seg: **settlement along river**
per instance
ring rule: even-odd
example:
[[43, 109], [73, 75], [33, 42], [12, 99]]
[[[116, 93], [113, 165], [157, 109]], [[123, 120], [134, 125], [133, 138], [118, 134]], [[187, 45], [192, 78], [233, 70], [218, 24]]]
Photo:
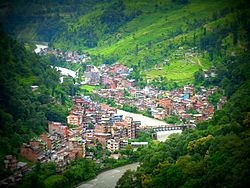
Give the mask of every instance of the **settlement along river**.
[[101, 173], [94, 179], [86, 182], [80, 185], [78, 188], [115, 188], [117, 182], [121, 177], [127, 170], [136, 170], [139, 165], [139, 163], [134, 163], [132, 164], [131, 164], [120, 167], [106, 171], [105, 171]]
[[[120, 167], [103, 172], [98, 175], [95, 179], [85, 182], [78, 187], [79, 188], [115, 188], [116, 184], [120, 178], [126, 171], [127, 170], [136, 170], [139, 165], [139, 163], [134, 163], [132, 164], [131, 164]], [[143, 127], [144, 126], [151, 126], [155, 127], [163, 125], [165, 125], [167, 124], [163, 121], [162, 121], [144, 116], [140, 114], [130, 113], [132, 112], [127, 112], [122, 110], [118, 110], [117, 113], [118, 114], [125, 116], [129, 116], [134, 118], [133, 119], [137, 121], [141, 121]]]

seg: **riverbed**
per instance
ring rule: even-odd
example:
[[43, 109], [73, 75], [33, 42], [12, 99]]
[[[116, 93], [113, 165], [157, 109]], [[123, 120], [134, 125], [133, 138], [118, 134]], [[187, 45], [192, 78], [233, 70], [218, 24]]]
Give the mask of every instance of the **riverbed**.
[[119, 110], [118, 108], [117, 113], [117, 114], [122, 115], [125, 117], [126, 116], [132, 117], [134, 121], [141, 121], [141, 126], [144, 127], [152, 126], [153, 127], [163, 126], [167, 125], [167, 123], [163, 121], [152, 118], [145, 116], [144, 116], [140, 114], [133, 113], [124, 111], [125, 110]]
[[131, 164], [120, 167], [106, 171], [105, 171], [101, 173], [94, 179], [86, 182], [77, 187], [79, 188], [115, 188], [117, 182], [124, 173], [128, 170], [136, 170], [139, 165], [139, 163], [134, 163], [132, 164]]

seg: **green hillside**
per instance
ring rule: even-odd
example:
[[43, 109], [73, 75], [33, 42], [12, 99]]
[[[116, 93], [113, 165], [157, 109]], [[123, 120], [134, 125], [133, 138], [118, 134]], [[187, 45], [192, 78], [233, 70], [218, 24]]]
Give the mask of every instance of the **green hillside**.
[[220, 62], [220, 57], [226, 54], [235, 53], [239, 55], [245, 48], [246, 31], [239, 27], [239, 20], [243, 17], [249, 17], [249, 7], [245, 0], [236, 1], [228, 0], [219, 0], [221, 1], [209, 0], [205, 1], [201, 0], [157, 0], [153, 1], [147, 0], [143, 0], [133, 1], [129, 0], [93, 1], [85, 0], [79, 1], [75, 0], [71, 1], [67, 0], [58, 1], [52, 0], [45, 4], [41, 1], [36, 1], [28, 4], [23, 0], [21, 1], [13, 1], [5, 6], [9, 7], [9, 14], [7, 14], [5, 24], [6, 28], [19, 38], [28, 41], [45, 41], [50, 42], [50, 45], [57, 48], [82, 50], [90, 53], [94, 64], [121, 62], [127, 65], [139, 67], [144, 79], [152, 79], [162, 76], [167, 79], [176, 81], [180, 83], [186, 83], [194, 80], [194, 73], [200, 69], [208, 69], [217, 62]]
[[[0, 28], [0, 49], [1, 53], [0, 64], [0, 141], [0, 161], [4, 160], [5, 155], [12, 154], [19, 156], [20, 148], [21, 144], [26, 142], [32, 138], [47, 130], [47, 121], [60, 121], [64, 122], [67, 114], [68, 107], [71, 106], [71, 101], [68, 96], [70, 95], [69, 87], [73, 85], [73, 80], [60, 84], [59, 80], [60, 74], [51, 68], [48, 62], [36, 55], [26, 50], [22, 44], [12, 39], [3, 32], [2, 28]], [[4, 163], [0, 163], [0, 178], [2, 179], [10, 174], [4, 167]]]

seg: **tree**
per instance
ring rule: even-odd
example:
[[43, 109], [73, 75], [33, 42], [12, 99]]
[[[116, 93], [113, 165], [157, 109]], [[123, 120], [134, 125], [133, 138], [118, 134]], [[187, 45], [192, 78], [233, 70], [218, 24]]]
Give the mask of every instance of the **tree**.
[[179, 118], [177, 116], [171, 115], [173, 116], [169, 116], [163, 119], [167, 122], [167, 123], [172, 124], [180, 123], [181, 122]]
[[123, 175], [121, 178], [122, 179], [119, 179], [117, 183], [116, 188], [128, 188], [141, 187], [139, 186], [140, 184], [138, 180], [135, 172], [130, 170], [127, 170]]

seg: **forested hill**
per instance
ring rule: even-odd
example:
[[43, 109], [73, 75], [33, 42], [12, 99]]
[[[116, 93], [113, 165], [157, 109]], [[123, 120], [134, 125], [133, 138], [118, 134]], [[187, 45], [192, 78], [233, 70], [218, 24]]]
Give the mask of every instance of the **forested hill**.
[[[65, 121], [67, 107], [66, 107], [68, 95], [66, 86], [59, 83], [59, 73], [52, 69], [48, 63], [33, 53], [26, 50], [23, 45], [14, 40], [9, 37], [0, 28], [0, 50], [1, 54], [0, 59], [0, 161], [3, 161], [5, 155], [12, 154], [18, 156], [19, 152], [19, 148], [21, 144], [26, 142], [33, 137], [46, 130], [48, 120], [53, 121]], [[0, 177], [1, 179], [8, 174], [4, 170], [4, 163], [0, 162]]]
[[151, 69], [156, 65], [162, 66], [162, 71], [150, 71], [150, 75], [145, 73], [145, 78], [154, 78], [161, 75], [169, 79], [181, 82], [193, 81], [193, 73], [201, 69], [208, 69], [217, 62], [221, 61], [220, 57], [229, 54], [239, 55], [246, 47], [245, 41], [247, 37], [247, 26], [249, 15], [249, 3], [245, 0], [234, 1], [232, 0], [222, 0], [218, 1], [214, 0], [137, 0], [135, 1], [129, 0], [58, 0], [42, 1], [12, 0], [10, 1], [2, 1], [1, 6], [1, 16], [3, 24], [8, 32], [22, 40], [27, 42], [36, 41], [42, 41], [49, 42], [51, 46], [58, 48], [81, 50], [88, 51], [91, 55], [92, 59], [92, 63], [112, 63], [119, 61], [130, 66], [136, 66], [143, 71]]
[[250, 95], [250, 60], [249, 49], [241, 57], [229, 57], [225, 59], [224, 65], [225, 71], [219, 73], [218, 77], [225, 77], [219, 82], [223, 87], [230, 98], [226, 105], [220, 111], [216, 111], [212, 120], [199, 123], [195, 129], [190, 129], [185, 131], [181, 134], [173, 134], [163, 143], [156, 143], [141, 151], [140, 166], [136, 172], [131, 171], [127, 171], [118, 182], [117, 187], [122, 188], [146, 187], [159, 188], [163, 187], [167, 188], [178, 187], [202, 187], [206, 188], [213, 187], [241, 188], [248, 187], [250, 182]]

